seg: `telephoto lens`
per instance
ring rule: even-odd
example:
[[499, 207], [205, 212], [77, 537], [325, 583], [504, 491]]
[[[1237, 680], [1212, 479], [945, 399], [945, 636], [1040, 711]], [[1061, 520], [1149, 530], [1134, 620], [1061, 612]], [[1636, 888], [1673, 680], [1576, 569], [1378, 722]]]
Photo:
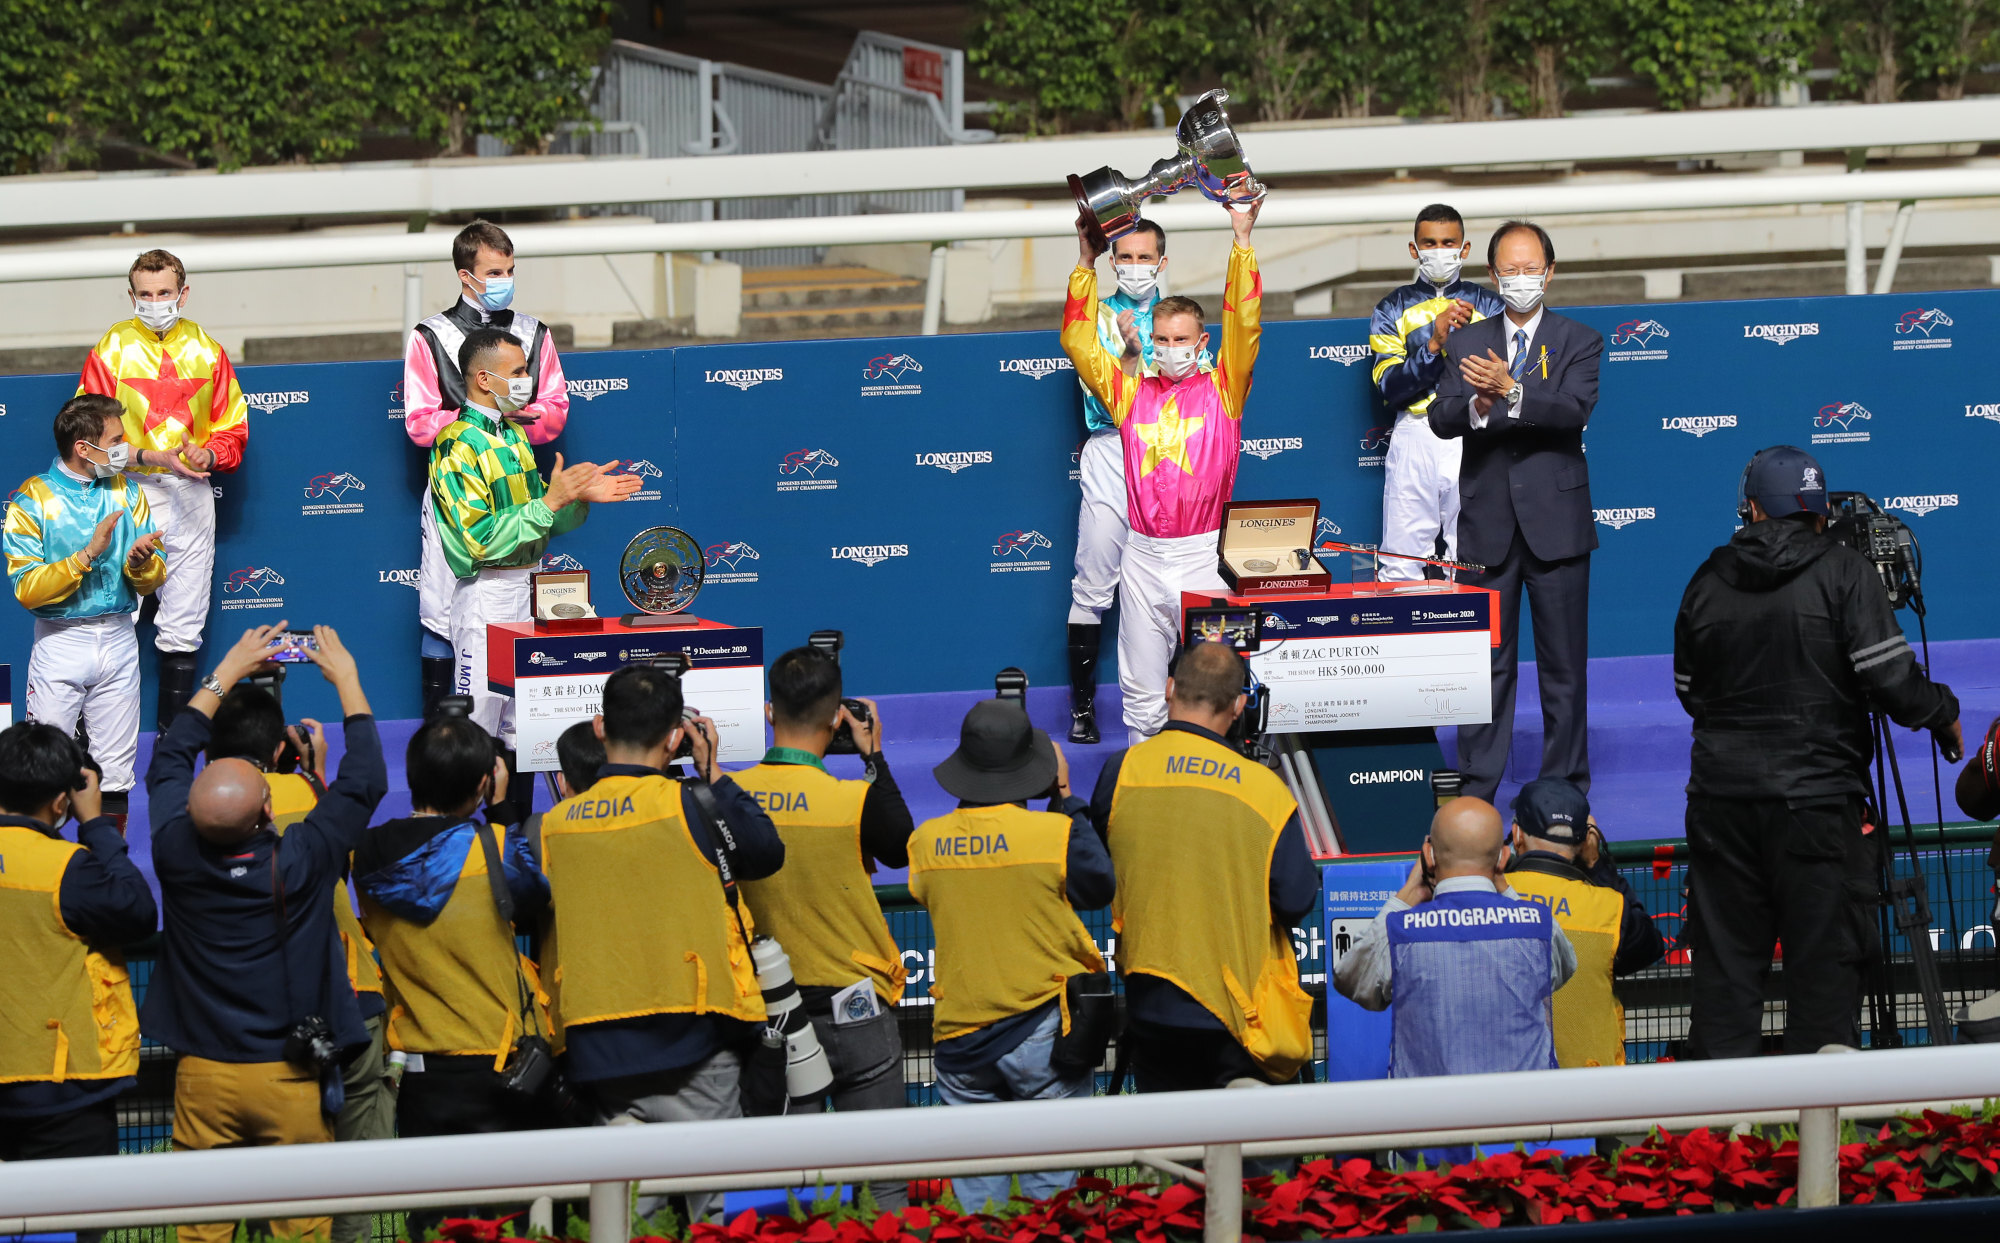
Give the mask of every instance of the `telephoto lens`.
[[833, 1076], [827, 1056], [806, 1014], [785, 951], [777, 941], [769, 937], [756, 937], [751, 946], [752, 960], [767, 1012], [767, 1041], [771, 1032], [782, 1032], [786, 1049], [786, 1093], [794, 1103], [808, 1102], [824, 1096], [832, 1084]]

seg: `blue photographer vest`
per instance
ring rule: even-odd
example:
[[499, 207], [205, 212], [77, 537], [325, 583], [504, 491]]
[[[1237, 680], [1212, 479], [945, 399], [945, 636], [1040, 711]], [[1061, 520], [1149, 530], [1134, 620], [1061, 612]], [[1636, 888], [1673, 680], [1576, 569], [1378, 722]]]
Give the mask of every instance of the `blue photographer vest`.
[[1552, 918], [1544, 906], [1491, 893], [1453, 892], [1387, 917], [1394, 999], [1390, 1075], [1399, 1078], [1548, 1069], [1556, 1067], [1552, 1015]]

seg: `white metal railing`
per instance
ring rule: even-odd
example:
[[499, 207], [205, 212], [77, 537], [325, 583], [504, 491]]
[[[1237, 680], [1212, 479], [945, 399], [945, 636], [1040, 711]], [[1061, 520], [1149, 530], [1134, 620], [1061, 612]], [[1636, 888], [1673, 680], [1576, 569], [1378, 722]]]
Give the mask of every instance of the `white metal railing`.
[[[1959, 168], [1843, 174], [1771, 172], [1576, 182], [1458, 190], [1449, 195], [1453, 204], [1471, 220], [1788, 205], [2000, 198], [2000, 161], [1980, 160]], [[786, 247], [1060, 237], [1074, 234], [1074, 208], [1055, 206], [1022, 210], [885, 214], [647, 224], [526, 225], [509, 231], [523, 258], [575, 255], [733, 251]], [[327, 233], [176, 243], [176, 254], [201, 271], [236, 271], [423, 262], [438, 258], [435, 235]], [[1273, 195], [1261, 218], [1261, 228], [1407, 223], [1436, 191]], [[0, 247], [0, 282], [124, 276], [135, 245], [94, 240], [83, 245]], [[1148, 215], [1171, 231], [1225, 229], [1228, 217], [1211, 203], [1182, 197], [1148, 209]], [[1052, 163], [1042, 169], [1044, 180], [1060, 175], [1063, 165]], [[640, 162], [622, 159], [591, 166], [633, 167]], [[1859, 244], [1859, 231], [1850, 229], [1850, 247]]]
[[[1159, 133], [1124, 134], [939, 147], [898, 159], [875, 151], [828, 151], [604, 161], [570, 159], [549, 167], [519, 160], [247, 170], [233, 174], [165, 172], [73, 174], [0, 178], [0, 222], [9, 228], [86, 228], [174, 221], [412, 215], [722, 198], [1033, 186], [1105, 164], [1136, 173], [1170, 151], [1171, 139]], [[1285, 175], [1493, 165], [1529, 161], [1616, 162], [1782, 150], [1841, 150], [1914, 144], [2000, 141], [2000, 100], [1954, 101], [1335, 128], [1258, 129], [1246, 139], [1252, 162], [1261, 175]], [[680, 149], [654, 133], [657, 154]]]
[[[1838, 1118], [1880, 1115], [1859, 1107], [2000, 1097], [2000, 1046], [1954, 1046], [1831, 1057], [1786, 1057], [1121, 1097], [565, 1131], [555, 1144], [545, 1132], [48, 1161], [0, 1166], [0, 1233], [518, 1200], [544, 1195], [592, 1201], [592, 1243], [625, 1243], [631, 1186], [650, 1191], [716, 1190], [858, 1179], [1120, 1164], [1177, 1169], [1198, 1154], [1218, 1176], [1247, 1154], [1407, 1147], [1642, 1131], [1652, 1120], [1687, 1125], [1798, 1121], [1802, 1207], [1830, 1204], [1836, 1199]], [[1231, 1239], [1240, 1217], [1240, 1180], [1216, 1177], [1207, 1196], [1211, 1240]]]

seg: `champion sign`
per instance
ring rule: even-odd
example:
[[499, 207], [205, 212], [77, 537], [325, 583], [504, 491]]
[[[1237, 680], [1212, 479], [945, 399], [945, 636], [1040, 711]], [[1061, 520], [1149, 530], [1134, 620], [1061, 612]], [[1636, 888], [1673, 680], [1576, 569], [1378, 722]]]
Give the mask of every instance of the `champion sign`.
[[1046, 358], [999, 359], [999, 371], [1004, 374], [1008, 373], [1024, 375], [1037, 380], [1056, 373], [1075, 370], [1067, 356]]
[[566, 385], [566, 391], [570, 397], [580, 397], [588, 402], [608, 393], [626, 391], [630, 388], [628, 379], [623, 377], [614, 378], [568, 379]]
[[1905, 312], [1899, 319], [1895, 328], [1896, 339], [1892, 343], [1892, 351], [1949, 349], [1952, 345], [1950, 334], [1940, 330], [1952, 328], [1954, 320], [1943, 310], [1935, 308], [1921, 308]]
[[1393, 783], [1422, 782], [1428, 781], [1428, 775], [1424, 769], [1397, 769], [1365, 772], [1351, 772], [1349, 778], [1349, 784], [1354, 785], [1384, 784]]
[[1308, 359], [1340, 362], [1344, 367], [1349, 367], [1370, 357], [1372, 352], [1367, 344], [1313, 345], [1309, 350]]
[[294, 404], [309, 404], [309, 392], [300, 390], [277, 392], [245, 393], [244, 398], [247, 405], [266, 414], [270, 414]]
[[1883, 509], [1899, 509], [1921, 518], [1940, 508], [1957, 507], [1960, 503], [1958, 494], [1934, 494], [1926, 495], [1893, 497], [1884, 502]]
[[1782, 346], [1802, 337], [1820, 335], [1819, 323], [1796, 323], [1792, 324], [1770, 324], [1748, 325], [1744, 327], [1744, 338], [1764, 340]]
[[1284, 451], [1303, 449], [1303, 442], [1301, 437], [1279, 437], [1277, 438], [1244, 439], [1240, 440], [1240, 451], [1245, 454], [1253, 455], [1264, 461]]
[[743, 391], [765, 382], [783, 381], [784, 376], [782, 368], [754, 368], [705, 370], [705, 383], [730, 385]]
[[1739, 424], [1735, 415], [1717, 415], [1713, 416], [1691, 416], [1663, 417], [1661, 423], [1662, 429], [1684, 432], [1699, 438], [1719, 429], [1734, 428]]
[[1617, 530], [1635, 522], [1654, 519], [1658, 516], [1654, 507], [1594, 509], [1595, 521]]
[[922, 467], [928, 466], [938, 468], [954, 474], [968, 466], [992, 463], [994, 459], [992, 451], [950, 451], [950, 452], [915, 453], [915, 465]]
[[857, 546], [835, 546], [831, 548], [831, 559], [857, 562], [871, 568], [885, 560], [893, 558], [905, 558], [909, 556], [909, 546], [905, 544]]
[[1664, 344], [1653, 344], [1657, 341], [1662, 342], [1671, 335], [1667, 328], [1656, 319], [1626, 321], [1613, 330], [1608, 339], [1609, 348], [1606, 359], [1613, 362], [1664, 361], [1670, 356]]

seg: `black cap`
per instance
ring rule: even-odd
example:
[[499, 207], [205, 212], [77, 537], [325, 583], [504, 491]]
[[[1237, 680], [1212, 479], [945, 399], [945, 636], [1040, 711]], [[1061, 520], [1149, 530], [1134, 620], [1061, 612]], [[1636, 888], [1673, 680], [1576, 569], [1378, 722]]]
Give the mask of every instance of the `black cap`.
[[963, 720], [960, 746], [932, 771], [944, 791], [969, 803], [994, 804], [1022, 801], [1045, 793], [1056, 783], [1057, 761], [1053, 745], [1046, 732], [1033, 728], [1022, 705], [1011, 700], [987, 699], [976, 703]]
[[[1742, 499], [1756, 501], [1767, 515], [1775, 518], [1798, 512], [1809, 512], [1824, 516], [1829, 515], [1825, 477], [1820, 465], [1812, 455], [1794, 446], [1784, 445], [1764, 449], [1754, 456], [1744, 472], [1741, 485]], [[1742, 517], [1748, 518], [1746, 503]]]
[[1539, 779], [1525, 784], [1512, 803], [1513, 821], [1529, 836], [1561, 844], [1582, 845], [1588, 831], [1589, 807], [1585, 794], [1573, 784], [1562, 779]]

